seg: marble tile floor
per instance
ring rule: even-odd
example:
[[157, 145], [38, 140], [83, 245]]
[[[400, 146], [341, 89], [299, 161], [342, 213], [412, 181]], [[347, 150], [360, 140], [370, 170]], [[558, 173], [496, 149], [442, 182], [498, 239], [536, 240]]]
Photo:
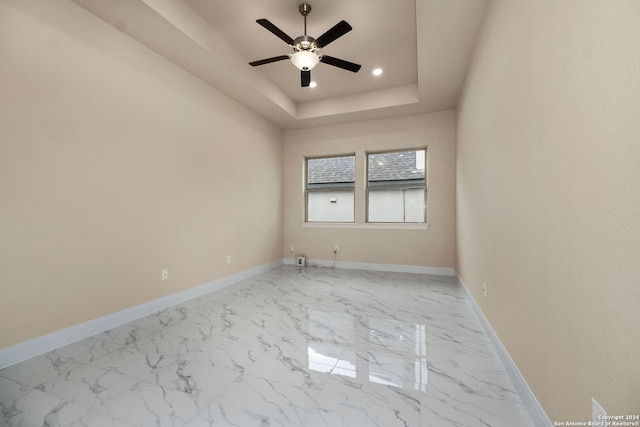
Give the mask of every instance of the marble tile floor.
[[308, 267], [283, 266], [269, 272], [7, 368], [0, 371], [0, 426], [289, 426], [322, 427], [357, 426], [406, 427], [489, 426], [530, 427], [534, 425], [482, 329], [467, 304], [463, 291], [452, 277]]

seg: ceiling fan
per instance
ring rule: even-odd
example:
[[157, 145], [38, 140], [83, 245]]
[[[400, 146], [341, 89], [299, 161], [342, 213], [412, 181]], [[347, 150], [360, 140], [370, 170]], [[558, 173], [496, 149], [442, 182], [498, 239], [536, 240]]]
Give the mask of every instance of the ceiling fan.
[[342, 20], [319, 37], [315, 39], [307, 35], [307, 24], [306, 19], [311, 10], [311, 6], [306, 3], [299, 5], [299, 10], [304, 18], [304, 35], [296, 38], [295, 40], [282, 31], [267, 19], [258, 19], [256, 22], [285, 42], [293, 49], [293, 53], [260, 60], [248, 63], [253, 66], [257, 66], [288, 59], [301, 71], [301, 87], [309, 87], [311, 80], [311, 76], [310, 71], [320, 62], [353, 72], [358, 72], [361, 67], [361, 65], [319, 53], [319, 50], [323, 48], [340, 37], [352, 30], [352, 27], [346, 21]]

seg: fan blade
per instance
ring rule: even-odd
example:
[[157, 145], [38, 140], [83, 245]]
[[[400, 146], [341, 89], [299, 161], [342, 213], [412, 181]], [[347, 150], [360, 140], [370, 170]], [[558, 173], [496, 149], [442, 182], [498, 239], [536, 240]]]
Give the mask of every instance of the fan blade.
[[337, 58], [326, 55], [323, 55], [320, 61], [321, 62], [340, 68], [356, 73], [360, 70], [361, 66], [360, 64], [357, 64]]
[[311, 75], [310, 70], [306, 70], [308, 71], [301, 71], [301, 87], [307, 87], [310, 85], [311, 79]]
[[289, 45], [294, 45], [294, 40], [289, 36], [277, 27], [272, 23], [266, 19], [259, 19], [255, 21]]
[[346, 21], [342, 20], [315, 40], [319, 48], [322, 48], [334, 41], [353, 29]]
[[289, 59], [289, 55], [283, 55], [275, 57], [260, 60], [251, 62], [249, 64], [253, 66], [257, 66], [266, 64], [270, 63], [284, 60]]

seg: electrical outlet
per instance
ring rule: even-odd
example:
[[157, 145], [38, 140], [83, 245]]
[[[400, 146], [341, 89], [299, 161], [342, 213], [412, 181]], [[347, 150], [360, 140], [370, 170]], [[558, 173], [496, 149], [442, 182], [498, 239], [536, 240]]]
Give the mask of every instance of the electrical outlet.
[[168, 269], [165, 269], [161, 270], [161, 280], [167, 280], [168, 278]]
[[227, 255], [226, 260], [227, 264], [230, 264], [232, 262], [231, 259], [231, 255]]
[[338, 253], [339, 251], [339, 245], [335, 245], [334, 249], [334, 253]]
[[[592, 399], [592, 422], [595, 423], [601, 423], [605, 420], [606, 420], [607, 413], [606, 412], [598, 402], [593, 398]], [[594, 424], [597, 425], [601, 425], [599, 424]]]
[[483, 282], [482, 284], [482, 288], [483, 294], [486, 298], [487, 294], [487, 284]]

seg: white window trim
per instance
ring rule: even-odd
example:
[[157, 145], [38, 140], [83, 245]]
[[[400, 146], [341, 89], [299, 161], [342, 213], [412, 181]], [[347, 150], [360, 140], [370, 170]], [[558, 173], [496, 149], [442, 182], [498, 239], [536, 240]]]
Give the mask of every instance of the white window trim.
[[[364, 151], [365, 173], [364, 181], [365, 199], [365, 224], [384, 224], [388, 225], [392, 224], [413, 225], [426, 225], [428, 228], [427, 217], [427, 198], [428, 180], [428, 146], [419, 148], [401, 149], [397, 149], [378, 151]], [[395, 222], [391, 223], [377, 222], [373, 222], [369, 221], [369, 196], [368, 194], [371, 188], [369, 181], [369, 156], [379, 154], [424, 150], [424, 168], [425, 172], [424, 181], [424, 213], [423, 222]]]
[[[412, 223], [396, 222], [391, 223], [375, 222], [366, 222], [366, 212], [361, 212], [365, 217], [361, 218], [357, 207], [359, 197], [366, 197], [367, 185], [367, 176], [366, 167], [367, 155], [375, 152], [365, 150], [351, 153], [339, 154], [332, 154], [324, 156], [303, 156], [302, 176], [303, 174], [302, 215], [301, 228], [306, 229], [351, 229], [374, 230], [403, 230], [426, 231], [431, 227], [429, 222]], [[354, 200], [354, 222], [310, 222], [306, 221], [307, 213], [306, 188], [306, 161], [310, 158], [324, 158], [354, 155], [356, 158], [356, 174]], [[429, 187], [428, 146], [422, 147], [411, 147], [395, 149], [391, 151], [409, 151], [415, 149], [425, 149], [425, 166], [426, 172], [425, 176], [426, 190]], [[362, 181], [358, 180], [359, 161], [363, 162], [364, 170], [360, 170]], [[428, 220], [428, 212], [425, 210], [426, 219]], [[368, 209], [365, 201], [363, 208]]]
[[358, 156], [356, 152], [349, 152], [351, 153], [329, 155], [325, 156], [311, 157], [304, 157], [303, 164], [303, 186], [304, 190], [303, 201], [303, 216], [305, 224], [354, 224], [356, 219], [356, 196], [357, 178], [354, 179], [352, 192], [353, 192], [354, 201], [353, 206], [353, 221], [349, 222], [334, 222], [312, 221], [308, 221], [309, 212], [308, 211], [309, 207], [308, 206], [309, 201], [308, 196], [311, 190], [308, 189], [308, 181], [307, 183], [308, 175], [308, 161], [315, 159], [324, 159], [344, 157], [354, 157], [354, 173], [357, 170]]
[[328, 229], [369, 229], [392, 230], [426, 230], [430, 227], [430, 223], [374, 223], [336, 222], [303, 222], [300, 227], [305, 228]]

